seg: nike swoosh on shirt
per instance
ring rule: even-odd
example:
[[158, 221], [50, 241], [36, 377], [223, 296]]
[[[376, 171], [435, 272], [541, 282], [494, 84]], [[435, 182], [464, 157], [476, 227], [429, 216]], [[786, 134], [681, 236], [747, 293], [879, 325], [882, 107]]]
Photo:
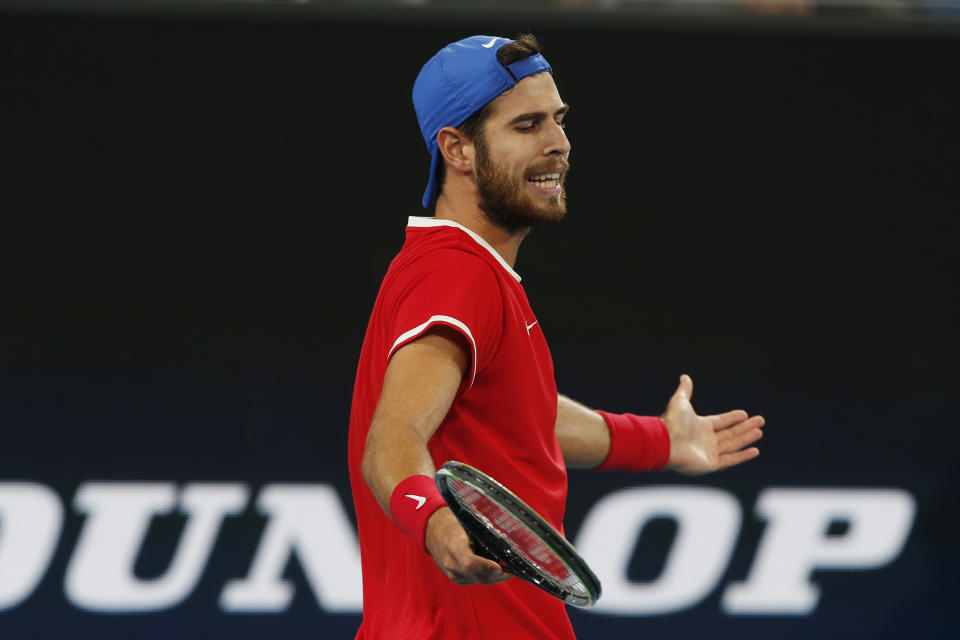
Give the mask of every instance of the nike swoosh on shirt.
[[529, 336], [531, 328], [537, 324], [538, 322], [538, 320], [533, 321], [535, 322], [528, 324], [530, 325], [526, 325], [526, 329]]
[[425, 504], [426, 498], [422, 496], [415, 495], [409, 494], [405, 494], [404, 498], [407, 497], [416, 500], [418, 503], [416, 510], [418, 510]]
[[498, 39], [497, 37], [494, 37], [491, 41], [485, 44], [481, 44], [482, 47], [486, 48], [490, 48], [495, 44]]

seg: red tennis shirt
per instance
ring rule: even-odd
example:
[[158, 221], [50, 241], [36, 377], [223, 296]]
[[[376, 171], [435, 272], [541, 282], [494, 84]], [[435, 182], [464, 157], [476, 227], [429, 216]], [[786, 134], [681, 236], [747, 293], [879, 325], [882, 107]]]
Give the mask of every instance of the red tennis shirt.
[[554, 640], [575, 638], [563, 603], [518, 578], [491, 586], [457, 586], [443, 575], [431, 557], [401, 532], [379, 505], [360, 473], [363, 451], [389, 359], [395, 351], [440, 323], [464, 334], [472, 349], [470, 366], [451, 409], [427, 445], [437, 468], [447, 460], [464, 461], [502, 482], [561, 532], [567, 491], [567, 474], [555, 432], [557, 393], [551, 356], [539, 323], [530, 308], [518, 274], [480, 236], [452, 221], [411, 217], [404, 246], [392, 262], [382, 284], [364, 339], [353, 395], [349, 440], [349, 468], [358, 525], [363, 571], [363, 619], [357, 640]]

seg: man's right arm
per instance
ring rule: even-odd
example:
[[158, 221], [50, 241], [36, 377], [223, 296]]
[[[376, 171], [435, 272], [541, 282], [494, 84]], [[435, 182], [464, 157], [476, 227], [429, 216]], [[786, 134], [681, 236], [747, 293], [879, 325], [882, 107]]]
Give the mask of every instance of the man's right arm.
[[[421, 474], [433, 477], [436, 471], [427, 444], [449, 411], [470, 364], [470, 347], [463, 336], [449, 327], [437, 326], [422, 337], [398, 349], [388, 364], [380, 397], [369, 431], [362, 461], [363, 476], [384, 511], [390, 515], [390, 500], [397, 485], [410, 476]], [[447, 506], [435, 511], [427, 522], [425, 546], [443, 573], [457, 584], [493, 584], [510, 578], [497, 563], [473, 554], [467, 535]]]

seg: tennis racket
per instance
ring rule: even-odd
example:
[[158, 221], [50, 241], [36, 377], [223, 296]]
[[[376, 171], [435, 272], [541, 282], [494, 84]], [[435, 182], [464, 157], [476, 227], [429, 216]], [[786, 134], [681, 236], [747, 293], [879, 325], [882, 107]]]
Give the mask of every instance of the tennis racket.
[[498, 562], [508, 571], [569, 604], [585, 608], [593, 606], [601, 594], [600, 582], [571, 544], [543, 518], [499, 482], [475, 468], [458, 461], [447, 461], [436, 473], [436, 483], [442, 496], [468, 534], [472, 537], [476, 553]]

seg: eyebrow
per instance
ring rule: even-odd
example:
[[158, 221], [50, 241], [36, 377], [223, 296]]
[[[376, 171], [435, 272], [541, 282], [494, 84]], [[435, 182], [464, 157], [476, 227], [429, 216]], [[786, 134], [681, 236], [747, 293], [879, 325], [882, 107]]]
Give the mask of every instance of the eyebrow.
[[[538, 122], [543, 120], [549, 116], [546, 112], [532, 112], [528, 113], [522, 114], [512, 119], [508, 124], [513, 125], [526, 121]], [[554, 117], [564, 115], [568, 112], [570, 108], [568, 104], [565, 104], [553, 113]]]

